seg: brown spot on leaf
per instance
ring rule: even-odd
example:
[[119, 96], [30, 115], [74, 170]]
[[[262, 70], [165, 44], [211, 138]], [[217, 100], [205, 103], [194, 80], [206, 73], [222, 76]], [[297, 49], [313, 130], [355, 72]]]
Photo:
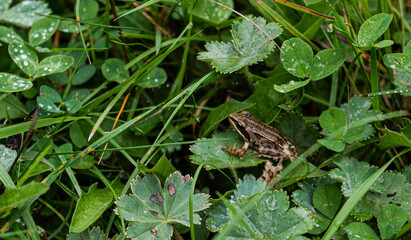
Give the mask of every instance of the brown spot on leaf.
[[157, 227], [154, 227], [149, 230], [156, 236], [158, 236]]
[[170, 196], [172, 196], [176, 194], [176, 190], [175, 186], [171, 183], [169, 183], [167, 187], [168, 192]]
[[156, 195], [156, 196], [160, 203], [161, 205], [163, 203], [164, 199], [159, 190], [157, 190]]
[[157, 212], [150, 210], [149, 209], [150, 213], [151, 213], [155, 216], [158, 216], [158, 212]]
[[151, 201], [156, 204], [157, 204], [157, 196], [153, 194], [154, 195], [151, 195], [149, 199], [151, 200], [149, 201]]

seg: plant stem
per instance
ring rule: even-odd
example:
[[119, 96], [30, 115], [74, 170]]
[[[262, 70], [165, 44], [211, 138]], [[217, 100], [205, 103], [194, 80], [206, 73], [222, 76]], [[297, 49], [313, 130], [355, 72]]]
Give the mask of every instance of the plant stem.
[[[371, 76], [370, 80], [371, 86], [371, 91], [372, 93], [379, 92], [379, 84], [378, 73], [377, 58], [376, 49], [377, 48], [373, 47], [371, 49]], [[379, 96], [375, 96], [372, 100], [373, 108], [375, 110], [379, 110], [380, 108], [380, 100]]]

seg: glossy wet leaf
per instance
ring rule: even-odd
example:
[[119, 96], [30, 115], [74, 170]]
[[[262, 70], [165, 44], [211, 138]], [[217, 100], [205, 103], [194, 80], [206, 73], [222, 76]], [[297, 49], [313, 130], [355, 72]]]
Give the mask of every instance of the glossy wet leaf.
[[26, 202], [47, 192], [50, 187], [46, 184], [42, 183], [30, 182], [30, 183], [20, 187], [12, 188], [6, 188], [4, 192], [0, 196], [0, 211], [2, 211], [20, 206]]
[[36, 21], [33, 25], [29, 33], [29, 42], [34, 46], [40, 45], [41, 44], [45, 42], [54, 34], [58, 27], [60, 22], [60, 20], [52, 18], [47, 18], [47, 17]]
[[91, 79], [94, 75], [96, 71], [96, 69], [94, 65], [92, 64], [87, 64], [89, 65], [85, 65], [79, 68], [72, 79], [72, 84], [73, 86], [77, 86], [82, 84], [86, 82]]
[[313, 198], [313, 203], [316, 208], [317, 209], [323, 214], [329, 218], [332, 219], [335, 215], [338, 210], [341, 203], [342, 198], [341, 193], [338, 187], [333, 184], [325, 184], [318, 186], [318, 188], [314, 191]]
[[249, 108], [254, 105], [254, 104], [242, 102], [236, 101], [238, 100], [231, 99], [230, 101], [223, 104], [217, 107], [212, 110], [203, 124], [203, 125], [200, 131], [200, 135], [204, 137], [208, 135], [214, 128], [218, 124], [225, 119], [232, 113], [241, 111]]
[[339, 69], [346, 59], [347, 55], [345, 49], [328, 49], [321, 51], [315, 55], [313, 59], [312, 64], [310, 75], [310, 79], [314, 81], [322, 79], [330, 75]]
[[344, 230], [347, 234], [349, 240], [357, 240], [355, 239], [362, 240], [379, 240], [379, 238], [377, 235], [370, 226], [365, 223], [359, 222], [354, 222], [345, 227], [344, 226]]
[[58, 103], [62, 101], [61, 97], [58, 91], [55, 89], [51, 87], [44, 85], [40, 87], [40, 92], [43, 93], [43, 96], [48, 98], [48, 99], [54, 103]]
[[222, 133], [218, 133], [214, 135], [211, 139], [204, 138], [200, 139], [196, 144], [190, 146], [190, 151], [195, 153], [189, 157], [196, 164], [206, 164], [205, 167], [207, 170], [214, 169], [214, 167], [221, 169], [224, 168], [238, 168], [242, 167], [255, 166], [260, 163], [266, 161], [263, 159], [258, 159], [254, 153], [247, 152], [242, 160], [239, 156], [235, 156], [221, 149], [226, 147], [225, 143], [229, 144], [231, 147], [236, 146], [236, 148], [242, 148], [244, 141], [238, 134], [232, 130], [227, 131]]
[[55, 103], [47, 97], [43, 96], [39, 96], [38, 98], [37, 96], [37, 103], [40, 108], [49, 112], [56, 113], [64, 112], [58, 107], [57, 107]]
[[[345, 157], [335, 162], [335, 164], [339, 167], [330, 171], [330, 176], [335, 179], [342, 183], [342, 190], [343, 194], [347, 197], [351, 196], [358, 187], [374, 173], [378, 170], [375, 166], [371, 166], [365, 162], [360, 162], [354, 158], [349, 158]], [[382, 184], [382, 178], [379, 178], [372, 186], [369, 190], [376, 192], [381, 192], [385, 190], [384, 186]]]
[[123, 81], [129, 77], [129, 72], [125, 69], [125, 65], [123, 61], [119, 60], [120, 59], [110, 58], [112, 59], [107, 59], [104, 63], [101, 68], [102, 73], [105, 78], [110, 81], [115, 81], [119, 83], [123, 82]]
[[36, 69], [38, 65], [38, 57], [36, 53], [32, 47], [23, 42], [12, 42], [9, 46], [9, 52], [10, 56], [20, 69], [29, 76], [33, 76], [36, 71]]
[[69, 68], [70, 68], [74, 61], [74, 58], [70, 56], [60, 55], [55, 55], [46, 58], [40, 62], [37, 68], [36, 75], [35, 73], [34, 78], [42, 77], [44, 76], [53, 74], [63, 72]]
[[[189, 197], [192, 179], [189, 175], [183, 176], [178, 171], [167, 177], [163, 189], [159, 180], [154, 176], [149, 174], [142, 178], [138, 176], [132, 181], [131, 186], [132, 194], [126, 196], [120, 197], [116, 204], [121, 211], [121, 216], [126, 220], [132, 222], [127, 229], [127, 235], [132, 238], [137, 239], [169, 239], [172, 235], [173, 229], [171, 224], [181, 224], [185, 226], [190, 226], [189, 205]], [[193, 196], [194, 224], [200, 224], [200, 218], [197, 212], [208, 208], [208, 195], [200, 193]], [[118, 209], [115, 209], [116, 214], [119, 214]]]
[[[265, 19], [252, 17], [254, 18], [250, 18], [259, 28], [255, 26], [247, 20], [238, 21], [234, 21], [231, 32], [234, 39], [230, 42], [208, 42], [205, 47], [207, 51], [198, 53], [198, 59], [206, 62], [210, 62], [217, 72], [230, 73], [240, 69], [245, 66], [251, 65], [261, 61], [268, 56], [269, 53], [274, 50], [275, 45], [271, 39], [274, 39], [280, 35], [282, 30], [278, 23], [266, 23]], [[264, 33], [261, 29], [265, 31]]]
[[383, 58], [384, 64], [389, 67], [398, 71], [411, 73], [411, 40], [410, 43], [409, 41], [404, 49], [404, 52], [402, 53], [385, 54]]
[[281, 48], [282, 52], [281, 53], [281, 61], [284, 67], [288, 72], [297, 77], [302, 78], [309, 76], [311, 67], [313, 63], [313, 52], [310, 46], [302, 40], [297, 38], [292, 38], [284, 42]]
[[81, 195], [76, 205], [76, 208], [73, 215], [70, 226], [70, 232], [76, 233], [80, 233], [97, 220], [110, 205], [113, 199], [113, 194], [109, 188], [107, 187], [103, 189], [97, 189], [97, 182], [96, 184], [91, 185], [88, 192]]
[[81, 109], [82, 104], [80, 103], [82, 102], [77, 99], [69, 99], [71, 100], [64, 101], [64, 105], [66, 106], [67, 111], [71, 114], [76, 112]]
[[[264, 188], [258, 186], [262, 183], [253, 177], [247, 180], [247, 175], [240, 183], [230, 201], [230, 207], [227, 207], [227, 215], [229, 218], [228, 222], [222, 222], [223, 226], [215, 225], [215, 228], [222, 228], [230, 226], [231, 230], [227, 233], [226, 238], [261, 239], [288, 239], [292, 236], [296, 237], [307, 232], [313, 227], [315, 223], [309, 211], [299, 207], [290, 208], [287, 194], [283, 191], [264, 190]], [[234, 219], [243, 219], [237, 224], [231, 225]], [[254, 199], [248, 201], [244, 201], [250, 197], [250, 194], [254, 195]], [[220, 211], [220, 217], [223, 217], [223, 211]], [[250, 204], [254, 205], [252, 207], [248, 206]]]
[[99, 9], [98, 3], [94, 0], [83, 0], [80, 2], [79, 11], [79, 16], [81, 21], [88, 20], [96, 17]]
[[49, 15], [51, 12], [46, 3], [41, 1], [22, 1], [16, 5], [6, 11], [0, 15], [0, 20], [8, 22], [21, 27], [30, 27], [36, 21], [44, 17], [44, 15]]
[[359, 46], [364, 47], [372, 46], [372, 45], [387, 29], [392, 20], [393, 16], [392, 14], [380, 13], [379, 13], [366, 20], [361, 26], [358, 33], [358, 42]]
[[387, 239], [393, 236], [399, 231], [406, 222], [407, 220], [407, 215], [399, 206], [392, 204], [385, 206], [381, 209], [380, 213], [377, 217], [378, 228], [380, 232], [382, 240], [383, 239]]
[[4, 26], [0, 26], [0, 41], [2, 41], [9, 44], [15, 41], [23, 41], [23, 39], [15, 32], [11, 29]]
[[306, 85], [310, 82], [310, 79], [308, 79], [304, 81], [299, 81], [291, 80], [289, 83], [280, 85], [274, 85], [274, 89], [279, 92], [282, 93], [287, 93], [297, 89]]
[[382, 175], [382, 184], [385, 189], [386, 190], [380, 193], [372, 192], [367, 192], [365, 195], [355, 207], [352, 213], [355, 217], [357, 219], [362, 221], [371, 219], [372, 217], [380, 215], [381, 208], [391, 203], [400, 203], [395, 200], [399, 195], [396, 193], [400, 192], [403, 187], [407, 185], [403, 182], [405, 182], [405, 178], [402, 174], [394, 172], [384, 172]]
[[17, 155], [17, 154], [16, 150], [9, 148], [2, 144], [0, 144], [0, 165], [1, 163], [7, 172], [11, 167]]
[[[232, 11], [217, 4], [210, 1], [202, 1], [197, 4], [196, 4], [194, 9], [193, 11], [193, 15], [197, 17], [202, 19], [204, 21], [209, 21], [215, 26], [229, 19], [230, 16]], [[233, 0], [221, 0], [217, 2], [220, 3], [230, 8], [233, 8], [234, 6]]]
[[29, 89], [33, 86], [32, 82], [28, 79], [22, 78], [18, 76], [12, 74], [6, 73], [0, 73], [0, 92], [16, 92], [23, 91]]
[[395, 43], [391, 40], [383, 40], [379, 42], [374, 45], [374, 47], [379, 48], [385, 48], [390, 46], [394, 44]]
[[67, 235], [67, 240], [104, 240], [109, 239], [105, 236], [104, 232], [101, 231], [99, 227], [94, 227], [90, 230], [91, 229], [87, 229], [83, 231], [80, 233], [71, 233]]
[[325, 131], [333, 136], [337, 138], [341, 138], [343, 134], [344, 128], [347, 124], [346, 115], [343, 110], [337, 109], [330, 109], [325, 111], [320, 115], [319, 122], [324, 131]]
[[145, 88], [152, 88], [157, 87], [162, 84], [167, 80], [167, 76], [166, 71], [162, 68], [154, 68], [148, 75], [139, 82], [137, 84], [142, 87]]

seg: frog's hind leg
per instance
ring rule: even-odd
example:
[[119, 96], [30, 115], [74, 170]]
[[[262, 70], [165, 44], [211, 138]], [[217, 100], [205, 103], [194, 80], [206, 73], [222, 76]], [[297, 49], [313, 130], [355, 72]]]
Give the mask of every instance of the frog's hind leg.
[[228, 152], [233, 155], [240, 156], [238, 157], [243, 158], [246, 152], [251, 150], [248, 150], [249, 144], [249, 142], [244, 142], [244, 144], [242, 148], [240, 149], [236, 149], [235, 144], [233, 148], [232, 148], [226, 143], [224, 144], [228, 147], [227, 148], [223, 148], [223, 150]]

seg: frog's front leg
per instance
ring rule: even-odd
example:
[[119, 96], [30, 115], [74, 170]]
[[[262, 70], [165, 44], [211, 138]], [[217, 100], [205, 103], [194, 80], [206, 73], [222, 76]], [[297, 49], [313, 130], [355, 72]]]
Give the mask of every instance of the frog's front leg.
[[238, 157], [243, 158], [248, 149], [249, 145], [250, 145], [249, 142], [244, 142], [244, 144], [242, 148], [237, 150], [235, 144], [233, 148], [232, 148], [226, 143], [224, 144], [228, 147], [227, 148], [223, 148], [223, 150], [228, 152], [233, 155], [240, 156]]

